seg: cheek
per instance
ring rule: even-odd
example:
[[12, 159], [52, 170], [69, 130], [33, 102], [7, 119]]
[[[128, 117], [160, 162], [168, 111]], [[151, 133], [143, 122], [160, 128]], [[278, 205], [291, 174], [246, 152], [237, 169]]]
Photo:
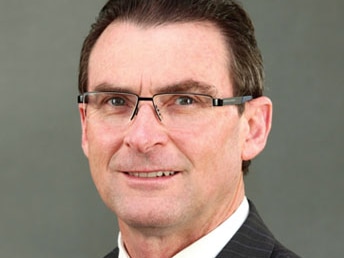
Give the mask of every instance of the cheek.
[[113, 178], [109, 172], [109, 164], [112, 158], [121, 146], [120, 133], [116, 132], [112, 129], [113, 130], [108, 129], [103, 126], [101, 128], [96, 126], [89, 126], [87, 131], [88, 143], [88, 158], [91, 176], [98, 191], [100, 195], [106, 204], [111, 202], [111, 189], [113, 185]]
[[[233, 166], [241, 168], [241, 158], [240, 129], [238, 123], [238, 119], [224, 119], [221, 121], [214, 121], [211, 123], [204, 124], [188, 132], [174, 134], [173, 139], [174, 137], [175, 144], [179, 149], [191, 162], [196, 170], [227, 171]], [[210, 172], [205, 171], [206, 174]]]
[[103, 126], [99, 127], [95, 126], [89, 126], [87, 131], [88, 147], [88, 157], [91, 169], [92, 174], [99, 173], [104, 173], [107, 169], [109, 163], [113, 155], [117, 152], [121, 145], [121, 134], [118, 132], [119, 130], [114, 131], [113, 129], [107, 128]]
[[96, 148], [100, 149], [101, 154], [108, 151], [109, 149], [116, 148], [118, 145], [120, 141], [121, 134], [121, 130], [120, 129], [116, 129], [102, 125], [97, 125], [95, 122], [93, 125], [89, 124], [87, 132], [88, 139], [90, 147], [91, 148]]

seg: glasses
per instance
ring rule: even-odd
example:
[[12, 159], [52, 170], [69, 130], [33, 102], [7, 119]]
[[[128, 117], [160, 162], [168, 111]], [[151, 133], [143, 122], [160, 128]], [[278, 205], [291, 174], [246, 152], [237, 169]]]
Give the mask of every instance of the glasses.
[[78, 96], [78, 103], [82, 104], [85, 117], [89, 120], [94, 120], [115, 126], [125, 125], [138, 114], [140, 101], [151, 101], [158, 118], [162, 123], [168, 127], [190, 127], [196, 125], [205, 120], [206, 117], [211, 115], [213, 107], [232, 105], [240, 105], [252, 99], [252, 96], [244, 96], [219, 99], [205, 94], [189, 93], [166, 93], [156, 94], [151, 97], [141, 97], [133, 93], [111, 92], [87, 92]]

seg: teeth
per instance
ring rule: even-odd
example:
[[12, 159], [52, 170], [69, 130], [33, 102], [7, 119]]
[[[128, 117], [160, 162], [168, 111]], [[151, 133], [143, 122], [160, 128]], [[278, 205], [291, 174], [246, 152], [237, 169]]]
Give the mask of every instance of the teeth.
[[128, 173], [130, 176], [144, 178], [153, 178], [167, 176], [172, 176], [176, 173], [172, 171], [160, 171], [158, 172], [142, 173]]

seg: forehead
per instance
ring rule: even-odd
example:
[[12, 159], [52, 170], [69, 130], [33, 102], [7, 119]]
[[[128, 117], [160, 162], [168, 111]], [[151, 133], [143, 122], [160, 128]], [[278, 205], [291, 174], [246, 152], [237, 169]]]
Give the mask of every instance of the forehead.
[[92, 50], [89, 62], [89, 91], [93, 90], [96, 86], [101, 84], [112, 85], [117, 88], [122, 87], [139, 93], [143, 91], [153, 93], [157, 88], [175, 84], [181, 81], [195, 81], [201, 84], [214, 86], [218, 92], [231, 92], [229, 66], [230, 58], [224, 38], [219, 29], [211, 23], [203, 22], [174, 23], [165, 25], [144, 27], [128, 22], [114, 22], [105, 29]]

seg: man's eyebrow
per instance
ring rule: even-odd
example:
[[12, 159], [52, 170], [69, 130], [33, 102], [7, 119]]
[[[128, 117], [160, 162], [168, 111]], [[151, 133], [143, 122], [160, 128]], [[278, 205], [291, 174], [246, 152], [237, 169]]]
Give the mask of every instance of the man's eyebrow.
[[[213, 86], [202, 82], [190, 79], [191, 80], [185, 80], [175, 83], [170, 84], [160, 87], [159, 87], [155, 90], [154, 94], [163, 93], [193, 93], [204, 94], [209, 95], [214, 97], [216, 95], [217, 91], [216, 87]], [[93, 91], [108, 92], [115, 92], [132, 93], [132, 90], [128, 89], [127, 87], [123, 87], [114, 85], [107, 83], [102, 83], [100, 84], [95, 86]]]
[[209, 95], [213, 96], [217, 93], [217, 89], [213, 86], [199, 81], [191, 80], [186, 80], [179, 82], [164, 86], [159, 88], [157, 93], [179, 93], [183, 92], [188, 93], [196, 93]]
[[129, 93], [130, 91], [124, 89], [126, 88], [118, 86], [117, 86], [110, 84], [106, 83], [102, 83], [100, 84], [95, 86], [93, 91], [102, 92], [125, 92]]

